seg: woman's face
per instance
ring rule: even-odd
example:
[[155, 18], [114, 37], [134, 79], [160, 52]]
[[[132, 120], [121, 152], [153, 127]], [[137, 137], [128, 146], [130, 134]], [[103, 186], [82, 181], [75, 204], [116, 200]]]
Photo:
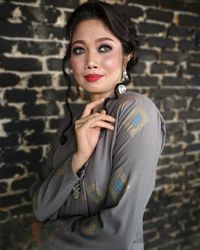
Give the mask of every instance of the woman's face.
[[78, 24], [73, 34], [72, 39], [72, 43], [71, 58], [70, 60], [72, 69], [76, 80], [81, 87], [90, 93], [91, 99], [96, 100], [98, 96], [103, 97], [109, 96], [112, 92], [116, 84], [120, 82], [122, 74], [123, 65], [125, 66], [127, 62], [127, 56], [123, 55], [121, 43], [118, 38], [113, 35], [106, 27], [102, 21], [94, 19], [90, 19], [92, 20], [83, 21]]

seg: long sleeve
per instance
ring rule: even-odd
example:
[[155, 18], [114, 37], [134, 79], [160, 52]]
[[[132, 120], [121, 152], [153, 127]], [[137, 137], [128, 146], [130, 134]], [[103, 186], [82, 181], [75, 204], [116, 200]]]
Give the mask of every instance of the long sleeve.
[[77, 250], [87, 250], [91, 249], [100, 250], [116, 249], [114, 250], [142, 249], [141, 245], [142, 237], [142, 221], [145, 208], [155, 185], [155, 180], [156, 166], [162, 149], [164, 144], [165, 132], [164, 124], [159, 112], [151, 101], [144, 103], [139, 103], [131, 102], [121, 105], [118, 114], [117, 134], [114, 142], [113, 155], [112, 170], [106, 196], [104, 208], [98, 213], [88, 217], [76, 216], [62, 220], [50, 221], [43, 225], [43, 249], [48, 250], [64, 249]]
[[59, 210], [65, 202], [67, 198], [74, 186], [80, 178], [73, 172], [71, 164], [72, 164], [72, 159], [73, 153], [66, 150], [66, 157], [63, 159], [56, 159], [61, 162], [59, 162], [56, 167], [53, 166], [55, 150], [59, 142], [58, 140], [64, 125], [66, 124], [66, 121], [64, 120], [61, 125], [54, 137], [47, 159], [42, 167], [41, 171], [40, 178], [30, 189], [30, 194], [32, 201], [33, 207], [33, 211], [37, 219], [41, 221], [44, 221], [50, 218], [55, 218]]

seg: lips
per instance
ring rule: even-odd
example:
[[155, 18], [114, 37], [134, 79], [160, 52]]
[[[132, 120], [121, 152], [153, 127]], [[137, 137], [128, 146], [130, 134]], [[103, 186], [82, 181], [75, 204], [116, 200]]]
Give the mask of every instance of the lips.
[[89, 75], [85, 75], [84, 78], [89, 82], [93, 82], [98, 81], [101, 77], [102, 79], [103, 75], [97, 74], [87, 74]]

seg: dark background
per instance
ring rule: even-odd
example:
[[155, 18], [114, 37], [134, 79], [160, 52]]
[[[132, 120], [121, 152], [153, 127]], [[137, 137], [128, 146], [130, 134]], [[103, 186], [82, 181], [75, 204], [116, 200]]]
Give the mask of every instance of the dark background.
[[[118, 5], [136, 24], [141, 45], [139, 53], [139, 62], [132, 72], [132, 81], [129, 88], [149, 96], [156, 104], [165, 118], [167, 127], [167, 136], [166, 145], [159, 162], [157, 169], [157, 182], [155, 190], [145, 212], [144, 225], [145, 249], [186, 249], [191, 250], [200, 249], [200, 102], [199, 61], [200, 57], [199, 47], [200, 35], [200, 0], [128, 0], [126, 1], [106, 1]], [[65, 113], [65, 94], [67, 85], [61, 73], [61, 63], [67, 44], [65, 40], [65, 26], [68, 15], [83, 1], [51, 0], [17, 0], [13, 1], [0, 1], [0, 120], [0, 250], [28, 250], [31, 242], [32, 207], [27, 190], [36, 179], [54, 133], [62, 117]], [[83, 100], [77, 98], [74, 87], [69, 101], [74, 103], [72, 108], [77, 111], [87, 100], [87, 96]]]

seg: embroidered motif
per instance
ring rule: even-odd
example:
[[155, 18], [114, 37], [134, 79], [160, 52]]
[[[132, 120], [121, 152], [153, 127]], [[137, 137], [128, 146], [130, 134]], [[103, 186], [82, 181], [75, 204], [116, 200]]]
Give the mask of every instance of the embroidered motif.
[[52, 241], [55, 237], [61, 233], [62, 233], [64, 226], [65, 226], [64, 221], [58, 220], [54, 220], [52, 221], [48, 221], [44, 223], [43, 222], [41, 234], [43, 242], [44, 241]]
[[119, 200], [127, 185], [127, 178], [121, 170], [120, 170], [116, 172], [111, 179], [111, 181], [109, 185], [109, 192], [112, 198], [115, 202]]
[[96, 203], [98, 204], [102, 202], [103, 201], [105, 196], [101, 190], [94, 184], [96, 183], [91, 183], [93, 184], [89, 185], [88, 190], [88, 194], [91, 199]]
[[79, 227], [82, 233], [86, 235], [92, 235], [94, 234], [96, 230], [100, 229], [101, 226], [100, 223], [99, 219], [97, 215], [94, 215], [84, 220], [80, 223]]
[[131, 136], [133, 136], [144, 127], [144, 126], [149, 120], [149, 118], [145, 110], [141, 108], [136, 108], [130, 113], [124, 121], [123, 124]]

